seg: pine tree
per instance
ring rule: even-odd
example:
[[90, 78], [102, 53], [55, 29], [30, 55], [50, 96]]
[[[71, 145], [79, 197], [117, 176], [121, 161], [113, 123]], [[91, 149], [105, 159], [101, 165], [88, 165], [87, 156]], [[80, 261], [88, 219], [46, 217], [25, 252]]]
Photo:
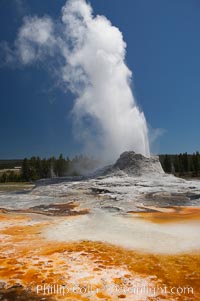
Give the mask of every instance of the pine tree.
[[187, 152], [183, 154], [182, 157], [183, 171], [187, 173], [189, 170], [189, 165], [188, 156]]
[[171, 171], [171, 161], [169, 155], [165, 155], [164, 157], [163, 164], [163, 168], [165, 172], [170, 173]]
[[23, 161], [22, 166], [22, 172], [21, 170], [22, 174], [22, 179], [26, 181], [29, 181], [30, 179], [30, 168], [29, 163], [27, 158], [26, 157]]

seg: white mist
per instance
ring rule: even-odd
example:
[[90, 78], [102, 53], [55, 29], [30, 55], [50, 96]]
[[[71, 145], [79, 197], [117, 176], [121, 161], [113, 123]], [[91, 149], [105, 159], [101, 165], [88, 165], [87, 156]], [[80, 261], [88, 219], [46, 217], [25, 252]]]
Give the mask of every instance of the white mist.
[[123, 152], [128, 150], [133, 150], [146, 156], [150, 155], [147, 125], [144, 114], [139, 109], [136, 103], [130, 86], [132, 73], [128, 68], [125, 62], [126, 46], [122, 34], [116, 26], [115, 28], [105, 16], [93, 16], [91, 6], [84, 0], [68, 0], [62, 10], [61, 17], [59, 21], [46, 16], [41, 18], [35, 16], [25, 18], [24, 23], [20, 29], [15, 43], [16, 47], [15, 54], [22, 64], [26, 65], [39, 61], [43, 61], [48, 65], [47, 57], [53, 60], [56, 74], [66, 89], [70, 89], [75, 96], [74, 106], [72, 111], [74, 135], [78, 139], [83, 143], [85, 152], [95, 154], [106, 161], [114, 161]]

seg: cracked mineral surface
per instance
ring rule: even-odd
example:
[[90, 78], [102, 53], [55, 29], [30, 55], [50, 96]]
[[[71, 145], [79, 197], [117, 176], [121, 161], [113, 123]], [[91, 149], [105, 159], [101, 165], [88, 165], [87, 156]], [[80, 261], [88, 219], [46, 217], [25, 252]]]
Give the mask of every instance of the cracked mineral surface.
[[199, 232], [200, 220], [200, 182], [183, 180], [164, 173], [157, 158], [148, 159], [134, 153], [129, 152], [121, 155], [120, 159], [112, 166], [105, 168], [93, 176], [74, 178], [55, 179], [39, 181], [34, 189], [28, 191], [0, 192], [0, 237], [1, 241], [0, 266], [0, 300], [132, 300], [200, 300], [199, 284], [200, 274], [200, 236]]

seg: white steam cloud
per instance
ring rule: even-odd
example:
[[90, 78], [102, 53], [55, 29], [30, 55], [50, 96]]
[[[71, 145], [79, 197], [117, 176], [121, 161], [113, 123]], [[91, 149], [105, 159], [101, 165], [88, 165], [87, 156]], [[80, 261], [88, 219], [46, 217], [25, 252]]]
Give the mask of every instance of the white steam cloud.
[[[115, 27], [103, 16], [93, 16], [91, 6], [84, 0], [68, 0], [62, 10], [62, 16], [60, 21], [55, 21], [46, 16], [41, 18], [37, 17], [26, 17], [15, 42], [15, 49], [12, 54], [22, 63], [26, 65], [45, 60], [47, 57], [56, 60], [56, 73], [61, 81], [76, 97], [73, 110], [74, 133], [84, 144], [86, 151], [94, 153], [100, 156], [105, 160], [114, 160], [124, 151], [129, 150], [133, 150], [146, 156], [150, 155], [148, 135], [148, 130], [144, 114], [138, 108], [134, 99], [130, 85], [132, 73], [128, 68], [125, 62], [126, 45], [123, 39], [122, 33]], [[11, 50], [8, 55], [11, 57]]]

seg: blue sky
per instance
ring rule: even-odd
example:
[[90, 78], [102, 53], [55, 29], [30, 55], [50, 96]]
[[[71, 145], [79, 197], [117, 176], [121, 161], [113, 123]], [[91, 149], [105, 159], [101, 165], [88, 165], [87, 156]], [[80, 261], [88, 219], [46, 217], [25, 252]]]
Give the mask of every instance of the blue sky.
[[[133, 80], [134, 94], [140, 107], [144, 112], [149, 125], [155, 129], [162, 129], [163, 134], [157, 140], [152, 149], [156, 153], [164, 153], [193, 152], [200, 149], [200, 124], [199, 120], [200, 106], [200, 2], [196, 0], [108, 0], [90, 0], [95, 14], [103, 14], [122, 32], [127, 45], [126, 63], [133, 72]], [[69, 93], [65, 94], [56, 85], [50, 74], [45, 69], [34, 66], [16, 68], [12, 67], [0, 67], [0, 159], [29, 157], [33, 155], [48, 156], [62, 154], [72, 156], [80, 151], [80, 145], [73, 140], [72, 133], [70, 111], [73, 105], [73, 96]], [[54, 18], [59, 17], [61, 8], [66, 2], [62, 0], [28, 0], [0, 0], [0, 41], [6, 40], [11, 43], [15, 40], [17, 32], [25, 15], [37, 15], [41, 17], [47, 14]]]

